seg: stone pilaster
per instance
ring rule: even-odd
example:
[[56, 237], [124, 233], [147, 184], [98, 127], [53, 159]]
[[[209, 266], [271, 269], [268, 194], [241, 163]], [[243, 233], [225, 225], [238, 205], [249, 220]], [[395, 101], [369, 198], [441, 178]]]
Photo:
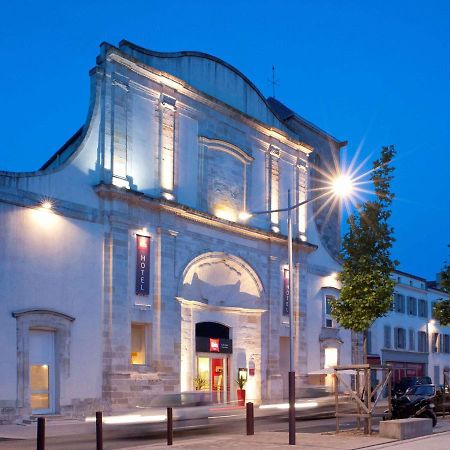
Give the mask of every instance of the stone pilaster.
[[[298, 159], [296, 167], [297, 189], [296, 202], [299, 203], [305, 201], [307, 198], [307, 168], [306, 164], [302, 159]], [[298, 208], [297, 212], [298, 234], [300, 239], [306, 242], [307, 218], [307, 204]]]
[[[274, 146], [270, 146], [269, 151], [269, 190], [270, 188], [269, 197], [269, 210], [274, 210], [279, 209], [279, 165], [280, 149]], [[271, 225], [273, 231], [279, 232], [279, 212], [270, 213]]]
[[164, 94], [161, 95], [160, 110], [160, 184], [162, 196], [170, 200], [175, 200], [175, 185], [174, 181], [175, 167], [175, 127], [176, 101], [175, 99]]
[[111, 141], [112, 163], [112, 181], [115, 186], [130, 188], [127, 176], [128, 154], [128, 132], [127, 128], [128, 116], [128, 84], [113, 75], [112, 86], [112, 118], [112, 137]]

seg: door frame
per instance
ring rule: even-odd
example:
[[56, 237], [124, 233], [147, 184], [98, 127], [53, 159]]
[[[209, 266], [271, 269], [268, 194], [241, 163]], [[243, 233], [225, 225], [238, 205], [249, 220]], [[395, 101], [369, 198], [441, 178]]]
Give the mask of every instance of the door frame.
[[56, 344], [56, 331], [51, 329], [30, 329], [30, 341], [33, 332], [42, 332], [51, 333], [52, 338], [51, 341], [52, 342], [50, 351], [51, 359], [50, 361], [32, 361], [33, 355], [29, 354], [29, 359], [28, 370], [30, 383], [29, 386], [29, 393], [30, 409], [31, 407], [31, 397], [32, 393], [31, 382], [31, 365], [48, 365], [48, 403], [49, 407], [45, 409], [31, 409], [32, 414], [40, 414], [47, 415], [54, 414], [56, 410], [56, 403], [55, 399], [56, 389], [55, 383], [56, 379], [55, 372], [56, 356], [55, 352]]
[[225, 353], [218, 353], [196, 352], [195, 355], [195, 377], [198, 376], [198, 357], [209, 358], [209, 378], [208, 382], [209, 386], [209, 392], [212, 398], [213, 394], [214, 395], [211, 369], [212, 359], [220, 359], [224, 360], [225, 373], [223, 377], [223, 403], [230, 402], [232, 394], [231, 391], [231, 354]]

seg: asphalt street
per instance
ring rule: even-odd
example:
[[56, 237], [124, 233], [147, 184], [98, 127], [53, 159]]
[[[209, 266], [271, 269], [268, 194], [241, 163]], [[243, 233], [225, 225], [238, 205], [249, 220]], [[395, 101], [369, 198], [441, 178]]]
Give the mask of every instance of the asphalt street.
[[[161, 432], [149, 432], [144, 425], [131, 425], [118, 427], [104, 427], [104, 450], [124, 448], [148, 444], [165, 442], [165, 434]], [[188, 440], [197, 438], [202, 435], [237, 433], [241, 432], [245, 434], [246, 427], [245, 420], [230, 420], [222, 421], [218, 420], [208, 427], [178, 430], [175, 429], [174, 442], [178, 439]], [[46, 438], [46, 449], [59, 450], [92, 450], [95, 446], [95, 434], [77, 434]], [[288, 425], [286, 417], [265, 418], [258, 418], [255, 422], [255, 433], [266, 431], [280, 432], [280, 437], [280, 441], [287, 437]], [[335, 430], [335, 419], [316, 419], [314, 420], [297, 420], [297, 432], [321, 433]], [[6, 440], [0, 441], [0, 449], [11, 449], [24, 450], [37, 448], [34, 438], [26, 440]], [[350, 420], [343, 420], [341, 425], [343, 429], [354, 427], [355, 423]], [[281, 436], [284, 432], [287, 436]]]

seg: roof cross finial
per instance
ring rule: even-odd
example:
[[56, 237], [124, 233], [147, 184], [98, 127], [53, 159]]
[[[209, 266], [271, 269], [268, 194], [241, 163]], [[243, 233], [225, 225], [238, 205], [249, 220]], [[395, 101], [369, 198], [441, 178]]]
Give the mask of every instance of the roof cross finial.
[[279, 86], [278, 79], [277, 81], [275, 71], [275, 67], [273, 64], [272, 69], [272, 79], [269, 80], [269, 82], [272, 86], [272, 97], [275, 98], [275, 87], [278, 86]]

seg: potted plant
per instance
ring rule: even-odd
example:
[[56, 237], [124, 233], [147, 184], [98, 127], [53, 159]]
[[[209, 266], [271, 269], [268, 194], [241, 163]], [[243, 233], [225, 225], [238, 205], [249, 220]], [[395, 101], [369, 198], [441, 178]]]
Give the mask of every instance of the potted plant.
[[245, 406], [245, 390], [244, 388], [247, 381], [247, 380], [244, 376], [240, 375], [239, 375], [237, 379], [235, 380], [237, 385], [238, 385], [237, 394], [238, 406]]
[[194, 378], [194, 386], [196, 391], [203, 390], [205, 389], [207, 385], [207, 381], [206, 379], [201, 377], [202, 376], [196, 376], [198, 377]]

